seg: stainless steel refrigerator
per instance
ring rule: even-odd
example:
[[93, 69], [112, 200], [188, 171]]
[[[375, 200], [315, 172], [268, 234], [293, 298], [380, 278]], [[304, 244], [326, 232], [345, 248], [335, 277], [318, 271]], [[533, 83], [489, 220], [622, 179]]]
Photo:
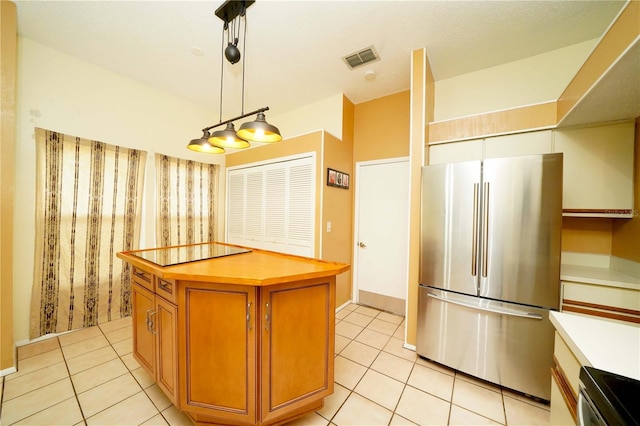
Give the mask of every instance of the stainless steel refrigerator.
[[560, 252], [562, 209], [562, 154], [545, 154], [426, 166], [422, 168], [421, 256], [417, 335], [417, 353], [424, 357], [485, 380], [546, 400], [550, 400], [554, 330], [549, 318], [549, 311], [560, 309]]

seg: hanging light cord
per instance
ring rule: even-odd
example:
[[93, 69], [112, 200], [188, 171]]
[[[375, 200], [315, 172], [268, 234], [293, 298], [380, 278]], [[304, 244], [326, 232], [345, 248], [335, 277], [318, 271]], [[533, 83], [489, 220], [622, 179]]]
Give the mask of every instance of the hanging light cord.
[[[244, 38], [243, 42], [242, 61], [242, 91], [241, 110], [241, 114], [244, 114], [245, 90], [245, 70], [246, 56], [245, 52], [246, 48], [246, 43], [247, 23], [246, 12], [244, 9], [241, 15], [244, 19]], [[238, 29], [238, 37], [240, 32], [240, 29]]]
[[220, 94], [220, 98], [219, 117], [219, 121], [222, 121], [222, 116], [223, 96], [223, 84], [224, 62], [224, 54], [225, 42], [224, 38], [225, 34], [225, 30], [229, 27], [226, 23], [223, 27], [222, 33], [221, 48], [221, 71]]

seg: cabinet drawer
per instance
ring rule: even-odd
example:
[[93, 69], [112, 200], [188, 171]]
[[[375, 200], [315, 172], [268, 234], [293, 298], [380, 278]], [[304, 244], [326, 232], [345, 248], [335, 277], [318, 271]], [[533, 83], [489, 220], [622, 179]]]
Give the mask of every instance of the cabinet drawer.
[[554, 357], [558, 367], [562, 374], [567, 380], [573, 394], [574, 399], [576, 399], [579, 391], [579, 379], [580, 363], [573, 354], [567, 345], [557, 332], [555, 333], [554, 352]]
[[153, 292], [154, 290], [154, 284], [153, 280], [154, 276], [149, 272], [143, 270], [137, 267], [133, 266], [131, 271], [132, 281]]
[[155, 293], [159, 296], [168, 301], [173, 303], [177, 303], [176, 298], [177, 296], [176, 285], [175, 281], [159, 278], [157, 278], [156, 284], [156, 288]]

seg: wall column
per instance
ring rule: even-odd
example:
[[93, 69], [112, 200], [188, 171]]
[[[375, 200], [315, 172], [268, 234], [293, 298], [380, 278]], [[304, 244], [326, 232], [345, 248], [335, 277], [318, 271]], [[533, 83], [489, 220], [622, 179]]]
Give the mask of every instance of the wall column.
[[13, 328], [13, 218], [14, 198], [15, 126], [16, 104], [15, 100], [17, 59], [17, 16], [15, 3], [5, 0], [0, 0], [0, 85], [1, 89], [0, 144], [0, 375], [4, 375], [15, 371]]
[[427, 123], [434, 120], [434, 81], [427, 56], [426, 49], [412, 51], [411, 62], [410, 138], [410, 175], [409, 266], [406, 317], [406, 329], [405, 344], [415, 348], [416, 338], [417, 310], [419, 274], [420, 233], [421, 167], [426, 163], [428, 156], [427, 145]]

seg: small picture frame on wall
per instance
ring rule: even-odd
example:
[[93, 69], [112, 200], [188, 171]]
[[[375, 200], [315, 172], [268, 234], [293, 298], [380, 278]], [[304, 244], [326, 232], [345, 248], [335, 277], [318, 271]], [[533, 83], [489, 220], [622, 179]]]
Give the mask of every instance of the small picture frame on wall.
[[349, 189], [349, 174], [338, 171], [333, 169], [327, 168], [327, 186], [333, 186], [339, 188], [345, 189]]

